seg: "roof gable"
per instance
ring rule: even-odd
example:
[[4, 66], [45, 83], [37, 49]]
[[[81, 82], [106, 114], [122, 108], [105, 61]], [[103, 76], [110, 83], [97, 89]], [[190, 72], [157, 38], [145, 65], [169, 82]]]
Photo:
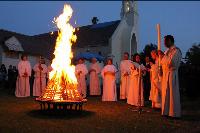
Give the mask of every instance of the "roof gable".
[[18, 51], [24, 51], [21, 44], [15, 36], [12, 36], [12, 37], [5, 41], [5, 45], [7, 46], [9, 50]]

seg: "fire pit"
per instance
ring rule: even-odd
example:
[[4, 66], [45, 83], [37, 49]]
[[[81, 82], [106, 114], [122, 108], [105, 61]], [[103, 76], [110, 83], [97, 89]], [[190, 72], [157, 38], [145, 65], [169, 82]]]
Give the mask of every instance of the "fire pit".
[[43, 110], [62, 110], [60, 109], [65, 110], [80, 110], [81, 112], [83, 104], [83, 103], [87, 102], [87, 99], [83, 99], [82, 101], [78, 101], [66, 100], [59, 101], [49, 100], [51, 101], [47, 100], [43, 100], [39, 98], [36, 98], [36, 101], [39, 102], [40, 106], [40, 109]]
[[74, 35], [75, 30], [69, 23], [69, 21], [72, 15], [72, 9], [69, 5], [65, 5], [63, 11], [63, 12], [58, 18], [54, 19], [54, 24], [55, 22], [59, 30], [58, 31], [58, 36], [56, 40], [55, 50], [54, 51], [55, 58], [52, 61], [52, 65], [51, 63], [52, 70], [49, 75], [49, 80], [47, 86], [44, 90], [42, 94], [39, 98], [36, 98], [36, 101], [39, 102], [40, 106], [41, 106], [41, 110], [48, 110], [55, 109], [53, 110], [64, 109], [73, 109], [78, 110], [82, 110], [82, 106], [87, 100], [82, 98], [82, 97], [78, 91], [77, 86], [77, 81], [75, 73], [75, 67], [71, 64], [71, 60], [73, 57], [72, 48], [71, 48], [73, 43], [75, 42], [77, 38], [75, 34]]

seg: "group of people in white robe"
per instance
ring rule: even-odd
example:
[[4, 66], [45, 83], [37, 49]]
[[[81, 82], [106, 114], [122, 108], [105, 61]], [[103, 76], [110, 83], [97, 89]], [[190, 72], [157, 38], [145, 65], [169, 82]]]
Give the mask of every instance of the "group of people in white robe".
[[[151, 85], [150, 97], [149, 98], [152, 102], [152, 108], [161, 108], [163, 115], [174, 117], [181, 117], [181, 112], [180, 99], [178, 77], [178, 70], [181, 59], [181, 50], [174, 45], [174, 39], [172, 35], [167, 35], [164, 42], [167, 49], [164, 54], [162, 51], [157, 51], [153, 50], [151, 53], [151, 56], [155, 63], [151, 63], [150, 75]], [[117, 101], [116, 78], [116, 74], [118, 71], [112, 62], [112, 58], [108, 58], [106, 64], [102, 69], [99, 65], [96, 58], [92, 58], [91, 63], [88, 70], [84, 63], [84, 59], [80, 58], [75, 68], [75, 74], [77, 78], [78, 84], [78, 92], [82, 95], [84, 99], [87, 95], [86, 75], [89, 73], [90, 80], [89, 85], [90, 91], [90, 95], [101, 95], [101, 92], [99, 76], [100, 74], [103, 80], [103, 84], [102, 101]], [[136, 55], [134, 61], [129, 60], [129, 54], [125, 51], [123, 59], [120, 64], [120, 99], [127, 99], [127, 103], [131, 105], [138, 106], [144, 106], [143, 87], [143, 76], [147, 70], [144, 65], [140, 63], [140, 56]], [[15, 95], [18, 97], [25, 97], [30, 96], [30, 91], [29, 78], [31, 75], [31, 67], [29, 61], [27, 60], [27, 56], [22, 56], [21, 60], [18, 65], [19, 74], [17, 79]], [[34, 74], [33, 96], [40, 96], [46, 85], [46, 78], [51, 70], [51, 68], [46, 66], [41, 59], [33, 68], [35, 75]]]
[[[181, 113], [180, 94], [179, 90], [178, 69], [181, 61], [182, 55], [180, 49], [174, 45], [174, 37], [168, 34], [165, 38], [164, 43], [167, 49], [165, 52], [153, 50], [151, 53], [151, 56], [154, 61], [154, 63], [151, 62], [150, 75], [151, 87], [149, 99], [152, 101], [152, 108], [160, 108], [162, 116], [168, 116], [177, 118], [181, 117]], [[121, 76], [120, 97], [122, 99], [127, 99], [127, 103], [131, 105], [138, 106], [144, 106], [143, 87], [143, 80], [142, 78], [146, 71], [148, 71], [143, 64], [140, 64], [140, 60], [139, 55], [135, 55], [135, 62], [128, 60], [129, 54], [124, 52], [124, 59], [125, 60], [121, 61], [120, 67], [121, 73], [120, 71]]]
[[[29, 80], [31, 76], [32, 69], [29, 61], [27, 55], [23, 55], [21, 56], [21, 60], [18, 64], [18, 75], [16, 83], [16, 88], [15, 93], [16, 97], [26, 97], [30, 96], [30, 85]], [[45, 88], [46, 86], [46, 81], [48, 74], [48, 73], [50, 70], [50, 68], [45, 65], [45, 63], [44, 59], [40, 59], [38, 63], [33, 67], [34, 75], [33, 93], [33, 96], [40, 96]]]

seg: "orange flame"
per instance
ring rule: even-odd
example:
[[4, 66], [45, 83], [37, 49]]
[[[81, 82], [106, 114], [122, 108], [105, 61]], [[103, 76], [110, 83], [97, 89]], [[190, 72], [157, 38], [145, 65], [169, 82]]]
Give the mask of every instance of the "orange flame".
[[58, 28], [58, 36], [56, 42], [55, 50], [54, 53], [55, 57], [52, 62], [51, 66], [53, 70], [50, 72], [48, 85], [47, 86], [42, 96], [43, 99], [60, 100], [78, 100], [82, 99], [80, 95], [77, 90], [77, 80], [75, 74], [75, 66], [71, 65], [71, 60], [73, 57], [72, 48], [72, 43], [76, 41], [77, 37], [74, 33], [76, 29], [72, 27], [69, 23], [69, 21], [72, 15], [73, 11], [71, 7], [72, 6], [65, 4], [67, 5], [64, 5], [63, 13], [57, 18], [54, 21]]

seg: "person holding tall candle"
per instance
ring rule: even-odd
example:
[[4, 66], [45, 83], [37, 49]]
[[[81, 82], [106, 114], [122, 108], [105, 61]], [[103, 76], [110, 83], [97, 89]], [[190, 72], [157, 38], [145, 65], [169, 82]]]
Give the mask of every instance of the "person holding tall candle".
[[172, 35], [168, 35], [164, 37], [164, 42], [165, 46], [167, 49], [161, 61], [162, 71], [163, 69], [162, 82], [162, 115], [164, 116], [168, 116], [177, 118], [181, 117], [181, 112], [180, 95], [179, 88], [178, 71], [180, 64], [182, 56], [181, 50], [174, 45], [174, 38]]
[[149, 98], [152, 102], [152, 108], [161, 108], [161, 82], [159, 74], [159, 70], [158, 67], [159, 69], [158, 60], [158, 54], [156, 50], [152, 50], [154, 51], [151, 51], [151, 56], [155, 63], [151, 63], [150, 77], [151, 85], [150, 97]]

